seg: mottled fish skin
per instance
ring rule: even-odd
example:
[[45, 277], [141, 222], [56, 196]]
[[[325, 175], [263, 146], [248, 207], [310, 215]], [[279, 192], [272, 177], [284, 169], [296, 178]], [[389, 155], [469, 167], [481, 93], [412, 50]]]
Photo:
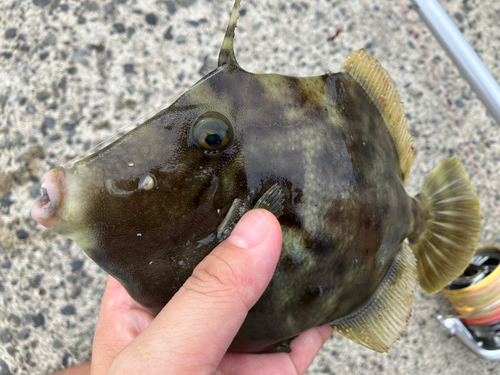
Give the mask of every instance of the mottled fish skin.
[[[419, 206], [405, 192], [397, 154], [393, 141], [377, 109], [359, 86], [349, 75], [341, 73], [304, 78], [249, 73], [234, 65], [223, 65], [200, 81], [168, 108], [101, 151], [79, 162], [65, 172], [72, 202], [79, 201], [78, 210], [70, 204], [61, 215], [61, 223], [57, 230], [78, 242], [92, 259], [121, 282], [134, 299], [155, 313], [163, 307], [191, 274], [194, 268], [219, 242], [215, 232], [234, 200], [238, 197], [249, 210], [274, 183], [280, 184], [285, 195], [283, 214], [279, 217], [284, 239], [282, 254], [272, 281], [262, 297], [252, 309], [231, 346], [233, 350], [257, 352], [264, 350], [311, 327], [331, 322], [352, 312], [367, 302], [376, 291], [405, 238], [418, 228]], [[197, 118], [208, 111], [220, 113], [228, 119], [234, 128], [234, 142], [229, 148], [214, 155], [206, 154], [191, 140], [191, 129]], [[153, 175], [157, 185], [152, 190], [137, 190], [140, 180], [147, 174]]]
[[241, 0], [236, 0], [219, 57], [219, 67], [197, 83], [168, 108], [93, 155], [85, 155], [66, 168], [51, 170], [42, 179], [42, 197], [32, 206], [32, 216], [43, 225], [76, 241], [95, 262], [120, 281], [134, 299], [157, 314], [188, 278], [197, 264], [229, 234], [243, 214], [254, 207], [268, 209], [279, 219], [284, 237], [281, 257], [269, 286], [249, 313], [229, 349], [250, 352], [288, 351], [291, 339], [311, 327], [327, 323], [344, 336], [361, 345], [379, 352], [388, 352], [404, 331], [411, 313], [412, 296], [419, 280], [424, 291], [434, 294], [465, 271], [479, 243], [481, 220], [478, 196], [457, 157], [444, 160], [428, 175], [415, 199], [408, 196], [404, 189], [415, 153], [402, 102], [388, 73], [363, 50], [353, 52], [344, 62], [341, 73], [305, 78], [252, 74], [240, 68], [234, 55], [233, 40]]

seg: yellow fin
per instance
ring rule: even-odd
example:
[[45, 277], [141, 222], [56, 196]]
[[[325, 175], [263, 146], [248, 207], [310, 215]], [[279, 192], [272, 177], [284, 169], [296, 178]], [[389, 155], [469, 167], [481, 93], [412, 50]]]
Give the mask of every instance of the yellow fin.
[[338, 332], [347, 338], [363, 346], [381, 353], [388, 352], [406, 329], [409, 322], [412, 309], [412, 297], [417, 285], [416, 262], [411, 250], [407, 244], [403, 243], [401, 248], [386, 276], [373, 297], [367, 304], [354, 313], [331, 323], [332, 327]]
[[406, 183], [410, 173], [412, 163], [415, 153], [413, 146], [413, 137], [409, 131], [403, 103], [401, 103], [400, 97], [391, 78], [379, 62], [370, 56], [363, 48], [352, 53], [345, 61], [342, 66], [342, 71], [348, 74], [357, 81], [374, 103], [378, 109], [395, 144], [399, 158], [401, 170], [403, 174], [403, 181]]
[[276, 183], [260, 198], [254, 207], [254, 209], [262, 208], [267, 210], [274, 214], [277, 218], [283, 213], [284, 203], [284, 194], [282, 190], [281, 186]]
[[481, 220], [479, 201], [476, 193], [459, 160], [455, 157], [445, 160], [436, 167], [426, 179], [417, 197], [427, 214], [426, 230], [415, 242], [410, 245], [417, 259], [417, 268], [420, 284], [426, 292], [432, 294], [437, 292], [462, 274], [469, 264], [477, 248], [480, 236]]

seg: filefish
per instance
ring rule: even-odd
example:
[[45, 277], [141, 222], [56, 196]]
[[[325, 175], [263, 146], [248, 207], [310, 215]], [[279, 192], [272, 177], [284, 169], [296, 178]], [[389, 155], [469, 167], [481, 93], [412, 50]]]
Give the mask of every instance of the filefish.
[[331, 324], [337, 332], [366, 347], [383, 353], [389, 350], [408, 325], [417, 279], [425, 292], [436, 293], [464, 271], [478, 246], [481, 221], [477, 195], [457, 158], [446, 159], [431, 172], [414, 198], [404, 191], [415, 153], [402, 102], [388, 73], [362, 49], [351, 54], [342, 65], [341, 72], [309, 77], [249, 73], [240, 67], [234, 55], [233, 41], [241, 0], [236, 0], [218, 59], [218, 67], [195, 84], [167, 108], [107, 146], [69, 166], [54, 169], [43, 175], [42, 196], [33, 206], [31, 215], [41, 224], [75, 241], [95, 262], [123, 285], [132, 298], [155, 314], [161, 310], [192, 273], [196, 265], [229, 235], [242, 214], [254, 208], [265, 208], [278, 217], [283, 235], [282, 253], [270, 284], [247, 316], [229, 350], [255, 353], [291, 350], [287, 344], [300, 333], [317, 325]]

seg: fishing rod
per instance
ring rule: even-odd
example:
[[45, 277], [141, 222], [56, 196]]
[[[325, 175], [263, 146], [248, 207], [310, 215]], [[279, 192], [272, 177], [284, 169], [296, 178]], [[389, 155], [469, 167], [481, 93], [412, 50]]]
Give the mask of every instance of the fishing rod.
[[500, 87], [489, 71], [446, 12], [441, 6], [437, 0], [411, 0], [422, 20], [423, 20], [457, 67], [462, 75], [467, 81], [476, 93], [496, 122], [500, 125]]

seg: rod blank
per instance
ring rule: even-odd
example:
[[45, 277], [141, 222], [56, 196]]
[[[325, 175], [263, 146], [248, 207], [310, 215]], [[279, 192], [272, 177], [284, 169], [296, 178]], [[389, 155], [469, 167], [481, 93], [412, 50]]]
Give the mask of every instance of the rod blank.
[[495, 120], [500, 126], [500, 87], [478, 56], [437, 0], [412, 0], [415, 5], [420, 16], [434, 35], [458, 68], [463, 77], [466, 79]]

